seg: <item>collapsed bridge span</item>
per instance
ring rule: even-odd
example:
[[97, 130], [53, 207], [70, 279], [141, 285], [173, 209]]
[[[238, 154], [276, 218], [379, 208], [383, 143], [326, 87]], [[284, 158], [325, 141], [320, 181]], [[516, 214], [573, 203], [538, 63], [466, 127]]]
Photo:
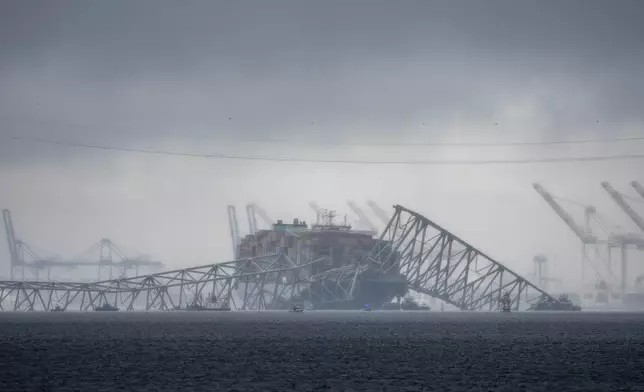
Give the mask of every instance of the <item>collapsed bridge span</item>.
[[[404, 281], [407, 289], [434, 297], [457, 307], [462, 310], [483, 311], [497, 310], [504, 294], [509, 294], [512, 310], [522, 310], [537, 302], [558, 303], [556, 299], [512, 270], [422, 215], [396, 204], [394, 213], [373, 249], [357, 264], [333, 270], [313, 277], [311, 288], [320, 287], [309, 295], [333, 302], [352, 301], [364, 280], [360, 278], [366, 275], [376, 275]], [[390, 300], [395, 297], [391, 293]]]
[[520, 310], [522, 303], [526, 305], [538, 300], [546, 299], [553, 302], [558, 301], [541, 289], [502, 264], [422, 215], [396, 204], [395, 212], [381, 237], [381, 244], [372, 251], [367, 260], [385, 270], [395, 265], [404, 277], [410, 289], [437, 298], [464, 310], [497, 310], [503, 293], [509, 293], [513, 310]]
[[[279, 221], [271, 228], [246, 236], [238, 247], [239, 260], [140, 276], [91, 283], [8, 281], [0, 281], [0, 310], [51, 310], [56, 308], [88, 311], [108, 305], [129, 310], [170, 310], [202, 308], [209, 303], [226, 308], [244, 310], [287, 309], [295, 303], [308, 301], [318, 309], [359, 309], [365, 304], [379, 305], [406, 295], [410, 291], [428, 295], [455, 306], [461, 310], [488, 311], [499, 309], [502, 301], [512, 309], [522, 310], [537, 302], [541, 304], [558, 304], [557, 300], [535, 285], [473, 246], [422, 215], [396, 204], [394, 213], [379, 239], [345, 225], [317, 224], [310, 227], [296, 219], [292, 226]], [[279, 253], [267, 253], [276, 249]]]
[[302, 269], [324, 260], [318, 259], [306, 264], [297, 264], [284, 254], [268, 255], [129, 278], [115, 279], [90, 283], [68, 282], [0, 281], [0, 310], [27, 311], [43, 310], [48, 311], [56, 309], [84, 311], [95, 310], [106, 305], [127, 310], [180, 310], [190, 308], [206, 308], [210, 305], [215, 307], [245, 310], [264, 310], [288, 307], [293, 296], [298, 295], [307, 280], [301, 273]]

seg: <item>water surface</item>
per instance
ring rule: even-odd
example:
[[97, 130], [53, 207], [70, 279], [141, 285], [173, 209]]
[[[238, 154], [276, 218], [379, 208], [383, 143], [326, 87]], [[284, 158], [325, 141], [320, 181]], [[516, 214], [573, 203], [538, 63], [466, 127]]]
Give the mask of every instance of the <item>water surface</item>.
[[289, 390], [436, 391], [569, 391], [644, 390], [644, 314], [626, 313], [516, 313], [364, 312], [317, 311], [304, 313], [268, 312], [72, 313], [0, 313], [0, 391], [284, 391]]

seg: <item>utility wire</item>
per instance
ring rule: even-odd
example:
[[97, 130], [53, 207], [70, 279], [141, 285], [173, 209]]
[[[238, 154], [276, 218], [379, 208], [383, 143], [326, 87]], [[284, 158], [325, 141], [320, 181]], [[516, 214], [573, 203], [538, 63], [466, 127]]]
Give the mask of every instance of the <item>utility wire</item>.
[[[392, 142], [355, 142], [338, 140], [338, 141], [326, 139], [317, 141], [309, 140], [299, 140], [288, 138], [254, 139], [232, 138], [226, 138], [216, 137], [220, 141], [242, 143], [258, 143], [275, 144], [298, 145], [324, 145], [358, 147], [362, 146], [403, 147], [409, 147], [420, 146], [429, 147], [433, 146], [438, 147], [496, 147], [529, 146], [562, 145], [616, 143], [644, 141], [644, 135], [642, 136], [632, 136], [608, 138], [593, 138], [566, 140], [524, 141], [496, 142], [434, 142], [430, 141]], [[83, 129], [88, 129], [93, 126], [76, 123], [62, 122], [62, 124], [76, 128]], [[215, 139], [210, 135], [195, 135], [190, 139]], [[124, 129], [130, 134], [138, 133], [132, 129]], [[46, 124], [53, 122], [45, 120], [37, 120]], [[13, 117], [0, 115], [0, 120], [4, 117]], [[56, 120], [55, 123], [61, 123]]]
[[231, 141], [245, 143], [264, 143], [279, 144], [302, 145], [321, 145], [344, 146], [358, 147], [362, 146], [403, 147], [426, 146], [445, 147], [496, 147], [529, 146], [564, 145], [614, 143], [640, 141], [644, 141], [644, 136], [635, 136], [631, 137], [592, 139], [562, 140], [538, 141], [489, 142], [480, 142], [476, 143], [472, 142], [353, 142], [326, 140], [316, 141], [305, 141], [289, 139], [223, 139], [226, 141]]
[[183, 152], [168, 150], [143, 149], [71, 142], [42, 139], [32, 139], [12, 136], [11, 140], [26, 141], [44, 144], [91, 149], [162, 155], [202, 158], [264, 161], [285, 162], [320, 163], [359, 164], [379, 164], [384, 165], [388, 164], [405, 165], [474, 165], [507, 164], [549, 163], [582, 162], [644, 159], [644, 153], [623, 154], [599, 156], [550, 158], [535, 158], [500, 160], [407, 160], [386, 161], [378, 160], [327, 159], [301, 158], [240, 155], [216, 153], [203, 153]]

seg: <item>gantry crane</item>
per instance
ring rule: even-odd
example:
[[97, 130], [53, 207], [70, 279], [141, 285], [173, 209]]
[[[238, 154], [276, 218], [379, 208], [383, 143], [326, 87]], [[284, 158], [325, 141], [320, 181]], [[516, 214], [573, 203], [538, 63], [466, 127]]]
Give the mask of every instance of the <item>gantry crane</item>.
[[628, 204], [624, 198], [621, 193], [614, 189], [608, 182], [605, 181], [600, 184], [609, 194], [616, 203], [628, 216], [638, 227], [640, 230], [644, 231], [644, 219]]
[[45, 259], [39, 256], [35, 250], [25, 242], [16, 236], [10, 209], [3, 209], [3, 217], [10, 257], [11, 270], [9, 279], [14, 280], [16, 270], [21, 271], [21, 280], [25, 280], [25, 270], [30, 271], [37, 281], [39, 279], [41, 270], [47, 270], [47, 279], [51, 280], [51, 269], [56, 267], [68, 269], [74, 268], [81, 265], [96, 265], [96, 264], [62, 261], [57, 258], [49, 258]]
[[539, 255], [535, 255], [533, 259], [534, 266], [535, 268], [533, 274], [538, 285], [543, 288], [547, 291], [546, 288], [550, 286], [550, 282], [557, 286], [559, 286], [561, 283], [560, 279], [550, 277], [547, 273], [546, 267], [548, 263], [548, 258], [544, 255]]
[[[618, 236], [617, 241], [621, 249], [621, 277], [622, 275], [621, 286], [623, 292], [626, 292], [628, 275], [627, 248], [630, 244], [636, 246], [638, 250], [644, 250], [644, 238], [634, 234]], [[644, 232], [644, 220], [626, 201], [622, 194], [613, 188], [608, 182], [605, 181], [600, 184], [609, 194], [616, 203], [637, 226], [640, 230]], [[636, 190], [644, 196], [644, 190], [635, 180], [631, 184]]]
[[234, 258], [237, 259], [239, 254], [238, 246], [241, 240], [237, 218], [236, 214], [236, 210], [234, 205], [228, 205], [227, 208], [231, 238]]
[[[250, 203], [246, 205], [247, 219], [248, 217], [249, 234], [256, 234], [259, 230], [257, 223], [257, 215], [259, 215], [268, 228], [271, 229], [274, 223], [266, 211], [261, 207], [255, 203]], [[231, 226], [231, 236], [236, 237], [235, 244], [235, 250], [241, 241], [239, 230], [236, 223], [237, 221], [235, 215], [234, 206], [233, 206], [229, 206], [229, 218]], [[231, 216], [235, 217], [231, 220]], [[234, 232], [237, 234], [232, 234]]]
[[358, 216], [359, 220], [358, 222], [364, 227], [368, 228], [368, 230], [372, 231], [374, 234], [377, 233], [377, 229], [375, 226], [366, 215], [362, 209], [358, 205], [352, 201], [346, 202], [353, 212]]
[[20, 263], [20, 259], [18, 251], [18, 247], [10, 211], [5, 208], [2, 212], [8, 248], [10, 256], [10, 270], [11, 280], [13, 280], [14, 268]]
[[[533, 187], [557, 214], [568, 226], [581, 240], [585, 244], [597, 244], [597, 238], [591, 231], [579, 226], [569, 214], [555, 201], [553, 196], [542, 186], [534, 182]], [[589, 216], [594, 212], [594, 206], [586, 206], [586, 213], [587, 221], [589, 220]]]
[[[127, 270], [131, 269], [135, 269], [135, 276], [139, 276], [139, 267], [154, 267], [159, 269], [165, 266], [162, 262], [150, 260], [145, 256], [132, 257], [128, 256], [124, 250], [118, 246], [110, 239], [104, 238], [94, 244], [89, 248], [77, 256], [72, 259], [71, 263], [82, 265], [91, 265], [98, 266], [98, 280], [103, 279], [102, 272], [106, 272], [107, 279], [112, 279], [114, 267], [117, 270], [119, 278], [127, 278]], [[98, 260], [94, 259], [98, 255]]]
[[259, 215], [260, 217], [268, 227], [270, 229], [275, 222], [270, 217], [266, 211], [258, 205], [254, 203], [252, 203], [248, 205], [252, 207], [251, 208], [253, 215], [253, 220], [255, 223], [255, 228], [257, 231], [257, 226], [256, 222], [255, 213]]
[[16, 269], [20, 269], [22, 272], [22, 278], [24, 281], [24, 272], [25, 268], [32, 270], [37, 277], [38, 273], [38, 268], [34, 265], [25, 265], [25, 254], [29, 255], [38, 260], [38, 258], [28, 245], [16, 238], [15, 231], [10, 210], [4, 209], [2, 212], [6, 236], [10, 259], [10, 279], [14, 280], [14, 273]]
[[[142, 258], [130, 258], [109, 239], [103, 239], [82, 254], [86, 255], [97, 249], [100, 253], [98, 260], [93, 260], [86, 257], [81, 259], [77, 257], [67, 261], [63, 261], [58, 258], [49, 258], [45, 259], [39, 256], [37, 252], [25, 242], [16, 237], [10, 210], [4, 209], [3, 217], [9, 250], [11, 267], [11, 280], [14, 279], [15, 270], [21, 271], [21, 280], [25, 278], [24, 271], [29, 269], [38, 281], [40, 277], [39, 271], [46, 270], [47, 274], [47, 280], [51, 280], [51, 272], [52, 268], [72, 269], [83, 266], [88, 267], [98, 267], [99, 275], [99, 281], [101, 269], [108, 269], [111, 277], [113, 267], [122, 268], [124, 271], [134, 267], [138, 276], [139, 266], [163, 267], [163, 262], [146, 260]], [[112, 254], [116, 255], [120, 260], [112, 260]]]
[[[582, 241], [582, 281], [585, 281], [585, 260], [589, 261], [587, 249], [588, 246], [607, 245], [608, 261], [607, 265], [610, 278], [614, 277], [612, 266], [612, 249], [621, 249], [620, 266], [620, 283], [622, 294], [626, 293], [628, 276], [627, 248], [631, 245], [635, 245], [638, 249], [644, 247], [644, 238], [635, 234], [630, 234], [616, 233], [609, 231], [602, 221], [598, 217], [595, 207], [591, 206], [585, 206], [585, 211], [586, 223], [585, 228], [579, 227], [574, 221], [556, 202], [551, 194], [549, 194], [540, 184], [533, 184], [534, 187], [555, 211], [560, 216]], [[608, 236], [605, 240], [600, 240], [591, 232], [590, 223], [591, 218], [596, 219]], [[599, 277], [602, 278], [598, 271], [597, 272]], [[594, 268], [596, 266], [591, 263]]]
[[597, 237], [592, 232], [590, 225], [590, 219], [596, 211], [594, 206], [585, 206], [586, 227], [579, 226], [570, 215], [555, 201], [553, 196], [541, 185], [534, 182], [533, 187], [556, 213], [576, 235], [582, 241], [582, 258], [581, 263], [582, 289], [584, 289], [586, 275], [585, 266], [586, 262], [588, 259], [588, 246], [595, 246], [600, 243]]
[[249, 231], [250, 234], [254, 234], [258, 231], [256, 218], [255, 207], [253, 204], [247, 204], [246, 207], [248, 221]]
[[386, 225], [388, 225], [391, 219], [391, 215], [390, 217], [389, 214], [373, 201], [369, 200], [368, 202], [367, 200], [367, 205], [371, 208], [375, 215]]

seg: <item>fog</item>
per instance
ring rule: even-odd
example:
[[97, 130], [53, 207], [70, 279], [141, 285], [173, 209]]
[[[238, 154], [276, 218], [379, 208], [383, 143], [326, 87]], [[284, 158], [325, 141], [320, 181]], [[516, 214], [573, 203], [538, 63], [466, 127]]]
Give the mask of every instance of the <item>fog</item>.
[[[510, 146], [502, 144], [524, 141], [581, 140], [643, 136], [644, 52], [643, 3], [636, 1], [489, 1], [485, 2], [289, 1], [257, 2], [155, 1], [4, 1], [0, 5], [0, 206], [11, 209], [18, 236], [29, 243], [70, 258], [104, 237], [178, 267], [232, 259], [226, 205], [235, 203], [242, 232], [246, 229], [245, 203], [256, 202], [275, 219], [315, 219], [309, 200], [348, 215], [347, 199], [363, 205], [370, 198], [386, 208], [398, 203], [423, 214], [520, 273], [532, 272], [532, 256], [544, 252], [559, 276], [572, 283], [579, 277], [580, 242], [530, 186], [537, 180], [555, 195], [593, 205], [623, 231], [638, 231], [598, 184], [608, 179], [617, 189], [636, 196], [627, 182], [641, 178], [642, 159], [510, 164], [448, 164], [470, 160], [487, 161], [644, 154], [644, 141]], [[394, 161], [409, 160], [439, 161], [444, 164], [382, 164], [223, 159], [158, 155], [37, 143], [36, 139], [126, 148], [320, 160]], [[8, 253], [4, 242], [0, 243], [0, 275], [9, 275]], [[578, 205], [562, 204], [581, 224], [584, 212]], [[495, 146], [420, 145], [424, 143], [499, 143]], [[644, 215], [644, 204], [633, 202], [634, 208]]]

